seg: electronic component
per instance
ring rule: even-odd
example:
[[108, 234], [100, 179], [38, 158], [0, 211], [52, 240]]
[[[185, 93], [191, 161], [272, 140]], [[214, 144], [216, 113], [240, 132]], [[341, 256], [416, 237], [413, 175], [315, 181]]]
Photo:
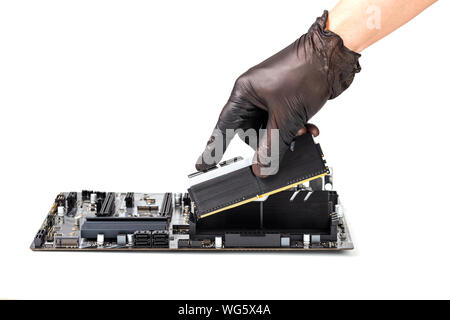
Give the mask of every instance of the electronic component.
[[[68, 216], [64, 207], [53, 206], [32, 242], [32, 250], [175, 250], [179, 249], [194, 250], [258, 250], [262, 249], [281, 250], [340, 250], [353, 248], [348, 228], [345, 222], [345, 216], [336, 191], [318, 190], [312, 191], [309, 185], [298, 187], [271, 195], [262, 201], [255, 201], [229, 209], [223, 214], [216, 214], [200, 219], [193, 218], [192, 207], [195, 211], [195, 204], [186, 193], [181, 199], [182, 205], [175, 206], [175, 193], [166, 193], [134, 194], [134, 207], [110, 212], [108, 216], [97, 216], [97, 211], [91, 211], [92, 207], [96, 207], [98, 202], [102, 200], [102, 208], [107, 207], [106, 203], [122, 203], [127, 195], [122, 193], [106, 193], [105, 198], [101, 198], [98, 193], [95, 206], [86, 200], [76, 207], [73, 217]], [[147, 205], [148, 199], [152, 199], [153, 205]], [[63, 193], [66, 201], [70, 193]], [[137, 208], [146, 207], [144, 211]], [[81, 192], [77, 196], [81, 200]]]
[[64, 194], [61, 193], [56, 197], [55, 202], [58, 207], [65, 207], [66, 204], [65, 201], [66, 198]]
[[125, 200], [125, 204], [127, 206], [125, 207], [129, 209], [134, 207], [134, 193], [132, 192], [128, 192], [126, 195]]
[[332, 177], [322, 157], [322, 151], [309, 135], [296, 139], [295, 146], [286, 156], [288, 162], [282, 165], [277, 176], [260, 179], [254, 177], [246, 160], [235, 159], [221, 163], [213, 169], [205, 173], [197, 173], [193, 178], [189, 192], [143, 193], [122, 193], [93, 191], [67, 192], [58, 194], [43, 223], [34, 237], [31, 246], [31, 250], [103, 250], [107, 251], [164, 250], [226, 251], [233, 250], [345, 250], [354, 248], [339, 196], [332, 188]]
[[105, 217], [113, 215], [115, 212], [115, 201], [116, 201], [115, 197], [115, 193], [109, 191], [106, 195], [105, 199], [99, 198], [97, 201], [97, 209], [96, 216], [101, 217]]
[[74, 236], [55, 236], [54, 240], [56, 249], [57, 248], [77, 248], [79, 244], [79, 238]]
[[135, 231], [133, 235], [133, 246], [136, 248], [151, 248], [152, 246], [152, 235], [151, 231]]
[[188, 239], [179, 239], [177, 243], [179, 249], [191, 248], [190, 247], [190, 240]]
[[58, 224], [60, 224], [64, 223], [65, 207], [63, 206], [58, 206], [57, 209]]
[[290, 247], [290, 237], [281, 237], [281, 247], [287, 248]]
[[218, 249], [222, 248], [222, 237], [215, 237], [215, 248]]
[[165, 193], [164, 196], [163, 200], [160, 214], [163, 216], [167, 216], [171, 214], [173, 209], [172, 200], [173, 200], [172, 195], [172, 193]]
[[172, 226], [172, 230], [173, 234], [188, 234], [189, 232], [189, 224], [173, 224]]
[[130, 217], [105, 218], [101, 217], [88, 217], [81, 227], [81, 237], [88, 239], [95, 239], [99, 233], [103, 233], [106, 239], [116, 239], [119, 234], [131, 234], [140, 230], [163, 230], [167, 229], [167, 218], [161, 217], [150, 218], [146, 217], [143, 218], [139, 217], [134, 218]]
[[58, 206], [57, 209], [57, 213], [58, 217], [62, 217], [60, 218], [64, 217], [65, 213], [65, 207], [63, 206]]
[[167, 231], [165, 230], [156, 230], [152, 232], [152, 246], [155, 248], [168, 248], [169, 246], [169, 236]]
[[90, 200], [90, 196], [93, 192], [94, 191], [83, 190], [81, 194], [82, 201], [86, 201]]
[[327, 190], [332, 190], [333, 188], [333, 182], [332, 175], [328, 175], [323, 179], [325, 180], [324, 183], [324, 189]]
[[127, 243], [127, 236], [124, 234], [121, 234], [117, 235], [117, 245], [120, 246], [125, 246]]
[[149, 214], [154, 213], [154, 214], [158, 213], [158, 211], [159, 207], [155, 205], [145, 205], [143, 206], [137, 206], [138, 213], [145, 214]]
[[175, 205], [177, 206], [181, 206], [182, 204], [182, 197], [183, 197], [182, 193], [176, 193], [175, 196]]
[[268, 248], [276, 248], [281, 246], [280, 238], [280, 234], [263, 233], [259, 234], [249, 234], [225, 233], [225, 248], [250, 248], [254, 247], [255, 248], [259, 247]]
[[222, 170], [227, 173], [220, 175], [216, 174], [222, 169], [220, 168], [214, 170], [214, 175], [211, 179], [204, 181], [200, 180], [199, 175], [192, 177], [195, 181], [188, 190], [191, 198], [195, 203], [197, 209], [195, 213], [199, 219], [245, 204], [294, 187], [309, 181], [314, 180], [326, 175], [328, 171], [319, 145], [315, 143], [310, 133], [298, 137], [294, 140], [295, 146], [295, 150], [286, 152], [280, 164], [279, 169], [276, 175], [271, 175], [265, 178], [260, 178], [255, 176], [252, 171], [251, 164], [230, 172], [228, 168]]
[[131, 245], [133, 244], [133, 234], [127, 234], [127, 243]]
[[184, 193], [183, 196], [182, 203], [183, 201], [183, 206], [187, 206], [190, 207], [191, 205], [191, 200], [189, 194], [190, 193]]
[[42, 230], [39, 230], [35, 237], [34, 242], [34, 246], [37, 248], [41, 247], [45, 240], [45, 230], [41, 229]]
[[104, 242], [104, 234], [100, 233], [98, 234], [97, 235], [97, 246], [103, 246]]
[[76, 213], [77, 201], [77, 193], [75, 192], [70, 192], [66, 198], [66, 211], [68, 216], [72, 216]]

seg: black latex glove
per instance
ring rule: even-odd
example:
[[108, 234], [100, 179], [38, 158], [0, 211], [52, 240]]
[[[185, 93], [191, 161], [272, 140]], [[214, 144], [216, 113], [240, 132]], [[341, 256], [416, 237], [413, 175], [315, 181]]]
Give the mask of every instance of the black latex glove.
[[[198, 171], [203, 171], [216, 164], [207, 164], [203, 157], [205, 153], [214, 155], [218, 148], [222, 148], [224, 153], [228, 143], [218, 146], [213, 143], [216, 139], [218, 134], [225, 135], [225, 129], [254, 129], [267, 128], [268, 130], [279, 129], [280, 160], [288, 149], [291, 142], [296, 135], [311, 131], [316, 135], [318, 131], [315, 126], [307, 125], [307, 121], [320, 110], [327, 100], [335, 98], [350, 86], [356, 73], [360, 71], [358, 60], [361, 55], [345, 47], [341, 38], [333, 32], [325, 30], [329, 12], [325, 11], [323, 15], [317, 19], [306, 34], [284, 49], [241, 75], [236, 81], [230, 97], [219, 117], [215, 131], [209, 140], [204, 152], [197, 162], [196, 167]], [[270, 155], [271, 141], [270, 134], [260, 139], [253, 166], [253, 172], [260, 177], [268, 174], [261, 174], [261, 168], [267, 166], [263, 155]]]

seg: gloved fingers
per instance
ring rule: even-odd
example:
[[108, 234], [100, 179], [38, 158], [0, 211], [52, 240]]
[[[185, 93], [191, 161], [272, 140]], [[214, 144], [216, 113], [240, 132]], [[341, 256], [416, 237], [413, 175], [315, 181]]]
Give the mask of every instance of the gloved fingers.
[[307, 123], [304, 127], [299, 130], [298, 131], [296, 135], [296, 136], [300, 136], [308, 132], [309, 133], [316, 137], [320, 134], [320, 131], [316, 125], [309, 123]]
[[244, 133], [249, 129], [261, 126], [262, 121], [261, 118], [261, 110], [245, 100], [245, 98], [237, 94], [234, 89], [232, 95], [222, 110], [215, 128], [212, 133], [203, 152], [198, 159], [195, 166], [198, 171], [205, 171], [218, 164], [221, 160], [230, 142], [237, 132], [242, 139]]
[[261, 136], [262, 132], [261, 130], [265, 130], [267, 124], [268, 116], [268, 112], [262, 109], [256, 109], [255, 112], [256, 113], [254, 117], [246, 123], [245, 128], [242, 128], [242, 130], [237, 130], [237, 134], [241, 140], [245, 142], [248, 145], [255, 151], [257, 150]]
[[197, 160], [195, 166], [197, 171], [206, 171], [219, 163], [228, 145], [227, 137], [226, 133], [221, 130], [216, 126], [213, 131], [208, 141], [204, 150]]
[[[253, 173], [257, 176], [263, 178], [277, 173], [282, 159], [284, 155], [289, 148], [291, 142], [300, 129], [288, 130], [284, 126], [280, 126], [276, 118], [270, 115], [268, 120], [266, 134], [261, 139], [254, 157], [252, 167]], [[297, 128], [301, 127], [303, 125], [299, 124]]]

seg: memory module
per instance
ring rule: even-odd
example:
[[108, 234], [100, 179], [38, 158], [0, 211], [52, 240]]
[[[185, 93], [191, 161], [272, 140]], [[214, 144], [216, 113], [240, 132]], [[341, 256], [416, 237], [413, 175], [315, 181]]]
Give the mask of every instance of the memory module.
[[[199, 219], [257, 200], [282, 191], [287, 190], [311, 180], [314, 180], [326, 175], [328, 171], [320, 145], [316, 143], [310, 133], [295, 138], [292, 148], [287, 151], [280, 164], [278, 173], [264, 178], [260, 178], [254, 175], [249, 161], [241, 160], [244, 165], [225, 164], [214, 169], [213, 172], [199, 173], [194, 176], [195, 182], [188, 190], [190, 196], [196, 207], [195, 215]], [[234, 165], [237, 169], [229, 170]], [[202, 175], [207, 178], [202, 179]]]

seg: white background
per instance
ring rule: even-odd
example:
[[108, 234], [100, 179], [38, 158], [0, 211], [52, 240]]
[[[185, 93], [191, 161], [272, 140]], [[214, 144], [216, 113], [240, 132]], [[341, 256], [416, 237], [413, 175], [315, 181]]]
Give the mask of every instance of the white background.
[[[329, 102], [313, 120], [321, 130], [320, 142], [329, 164], [335, 169], [335, 184], [344, 204], [357, 250], [346, 253], [228, 253], [224, 254], [134, 253], [56, 253], [32, 252], [29, 247], [57, 192], [87, 189], [158, 192], [187, 190], [186, 175], [194, 171], [194, 162], [202, 150], [237, 77], [246, 70], [289, 44], [306, 31], [323, 9], [331, 9], [337, 1], [168, 1], [2, 1], [0, 7], [0, 171], [1, 195], [0, 218], [0, 298], [175, 298], [179, 299], [242, 298], [450, 298], [450, 255], [449, 139], [450, 133], [448, 42], [446, 14], [450, 8], [448, 1], [441, 1], [407, 25], [365, 51], [360, 61], [362, 68], [350, 89], [337, 99]], [[225, 157], [252, 154], [240, 141], [236, 141]]]

